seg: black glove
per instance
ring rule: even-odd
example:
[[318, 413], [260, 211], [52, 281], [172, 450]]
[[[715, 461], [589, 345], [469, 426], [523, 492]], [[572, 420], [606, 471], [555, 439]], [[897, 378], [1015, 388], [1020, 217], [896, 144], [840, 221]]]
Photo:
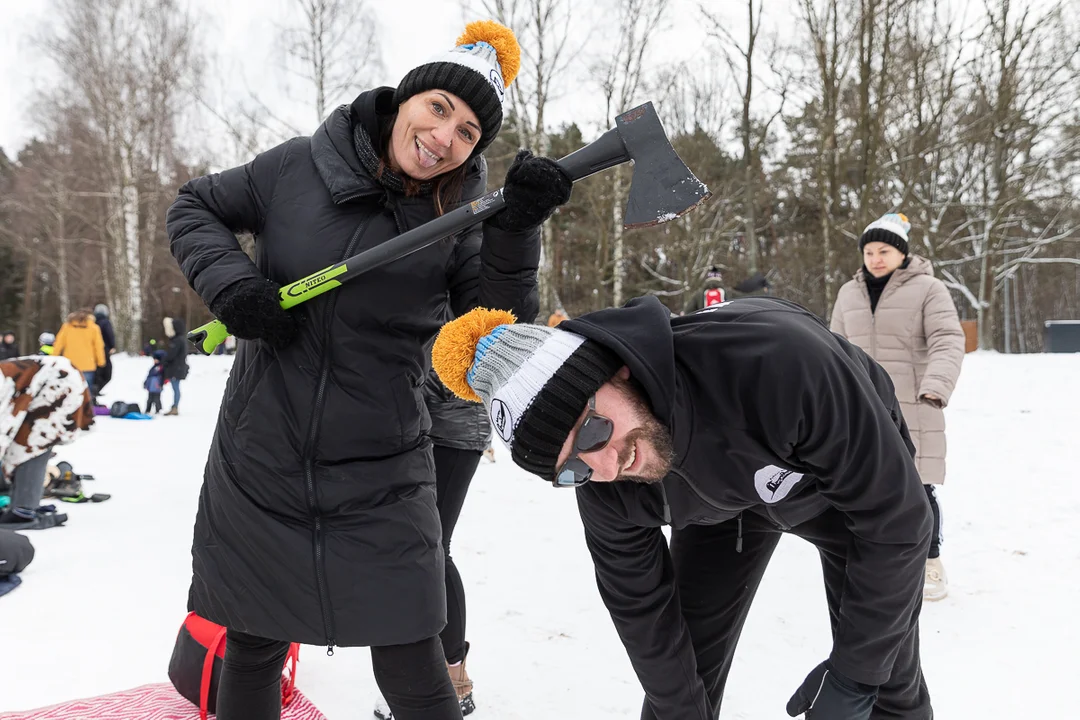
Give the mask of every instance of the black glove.
[[554, 211], [557, 206], [565, 204], [570, 199], [573, 182], [553, 159], [542, 157], [535, 157], [529, 150], [520, 150], [507, 173], [504, 185], [505, 208], [488, 221], [501, 230], [516, 232], [540, 226]]
[[280, 307], [279, 284], [263, 278], [247, 278], [224, 288], [209, 309], [226, 326], [230, 333], [239, 338], [249, 340], [262, 339], [276, 349], [283, 349], [292, 342], [298, 331], [297, 319], [293, 314]]
[[805, 713], [807, 720], [868, 720], [877, 697], [877, 687], [863, 684], [845, 677], [833, 669], [830, 663], [826, 661], [817, 666], [807, 677], [788, 702], [786, 708], [788, 715], [793, 718]]

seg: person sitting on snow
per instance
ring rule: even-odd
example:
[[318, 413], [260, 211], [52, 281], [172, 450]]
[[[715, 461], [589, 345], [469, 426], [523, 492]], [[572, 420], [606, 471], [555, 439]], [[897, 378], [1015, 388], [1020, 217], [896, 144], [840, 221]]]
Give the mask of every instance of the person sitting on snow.
[[[821, 557], [834, 640], [830, 657], [812, 670], [787, 703], [787, 714], [825, 720], [865, 720], [871, 716], [926, 720], [933, 717], [918, 651], [918, 620], [931, 523], [930, 510], [913, 458], [913, 447], [888, 374], [862, 351], [830, 331], [819, 318], [793, 303], [773, 298], [745, 298], [677, 318], [652, 296], [564, 322], [556, 329], [513, 323], [510, 314], [477, 309], [444, 326], [433, 348], [433, 365], [445, 384], [464, 398], [485, 402], [496, 434], [508, 446], [515, 464], [561, 488], [577, 488], [576, 497], [601, 594], [646, 694], [642, 720], [696, 720], [718, 717], [725, 685], [744, 620], [781, 533], [791, 533], [814, 543]], [[672, 526], [670, 550], [660, 527]]]
[[67, 518], [66, 514], [43, 511], [40, 507], [48, 461], [53, 447], [71, 442], [78, 431], [88, 429], [94, 421], [93, 408], [88, 387], [83, 375], [65, 357], [39, 357], [35, 356], [0, 362], [0, 416], [7, 419], [0, 427], [0, 468], [13, 485], [10, 508], [0, 514], [0, 524], [9, 529], [43, 529], [62, 524]]

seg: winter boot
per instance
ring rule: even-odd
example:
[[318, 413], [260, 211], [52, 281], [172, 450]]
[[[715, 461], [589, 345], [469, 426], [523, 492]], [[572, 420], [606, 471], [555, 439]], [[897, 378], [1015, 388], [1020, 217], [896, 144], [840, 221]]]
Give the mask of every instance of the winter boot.
[[178, 408], [173, 406], [170, 410], [164, 413], [165, 416], [177, 416], [178, 414]]
[[31, 510], [20, 508], [4, 510], [0, 515], [0, 525], [9, 530], [35, 530], [46, 529], [59, 526], [66, 522], [68, 516], [64, 513], [57, 513], [54, 506], [43, 506], [37, 510]]
[[929, 558], [926, 563], [924, 582], [923, 599], [930, 602], [937, 601], [945, 598], [948, 594], [947, 577], [942, 563], [940, 558]]

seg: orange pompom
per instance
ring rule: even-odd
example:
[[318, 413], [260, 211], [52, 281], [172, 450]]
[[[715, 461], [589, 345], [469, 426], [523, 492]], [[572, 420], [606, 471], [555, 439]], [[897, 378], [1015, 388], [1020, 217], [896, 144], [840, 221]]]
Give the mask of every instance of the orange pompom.
[[508, 87], [518, 74], [520, 67], [520, 47], [512, 30], [505, 26], [492, 20], [468, 22], [463, 34], [457, 39], [456, 46], [484, 42], [492, 46], [496, 51], [504, 83], [504, 87]]
[[462, 399], [478, 402], [483, 402], [467, 382], [467, 376], [474, 362], [476, 347], [480, 340], [501, 325], [513, 324], [516, 320], [515, 316], [508, 311], [477, 308], [442, 326], [432, 349], [432, 362], [435, 370], [444, 385]]

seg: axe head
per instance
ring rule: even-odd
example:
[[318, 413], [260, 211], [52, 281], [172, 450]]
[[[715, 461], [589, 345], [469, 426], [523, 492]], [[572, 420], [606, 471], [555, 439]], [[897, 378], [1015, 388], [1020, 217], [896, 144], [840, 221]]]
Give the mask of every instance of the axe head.
[[626, 152], [634, 162], [634, 171], [624, 218], [624, 227], [628, 229], [652, 226], [672, 220], [686, 213], [710, 197], [709, 189], [697, 178], [676, 153], [667, 137], [661, 122], [651, 102], [643, 104], [616, 117], [616, 129]]

